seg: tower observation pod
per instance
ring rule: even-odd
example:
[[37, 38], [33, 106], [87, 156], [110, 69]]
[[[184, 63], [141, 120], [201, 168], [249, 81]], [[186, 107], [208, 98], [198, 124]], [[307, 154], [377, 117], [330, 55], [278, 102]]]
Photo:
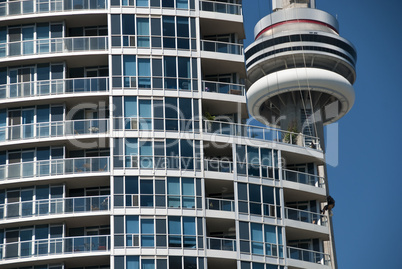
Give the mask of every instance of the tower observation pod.
[[254, 118], [264, 124], [278, 127], [283, 130], [301, 133], [305, 135], [319, 137], [323, 141], [323, 126], [336, 121], [346, 114], [353, 105], [355, 97], [354, 90], [352, 86], [356, 78], [355, 66], [357, 57], [355, 48], [350, 42], [339, 35], [339, 28], [337, 18], [323, 11], [316, 9], [314, 0], [272, 0], [273, 12], [260, 20], [255, 27], [254, 31], [255, 41], [245, 50], [246, 64], [248, 75], [248, 111]]

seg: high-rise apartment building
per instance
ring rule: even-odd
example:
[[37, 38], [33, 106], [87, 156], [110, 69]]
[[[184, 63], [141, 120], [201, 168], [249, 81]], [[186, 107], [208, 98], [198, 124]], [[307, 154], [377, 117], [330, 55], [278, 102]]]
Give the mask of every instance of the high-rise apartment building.
[[[39, 269], [217, 269], [228, 268], [253, 269], [336, 268], [336, 263], [330, 217], [320, 212], [328, 196], [322, 126], [340, 118], [351, 108], [354, 98], [352, 84], [355, 79], [356, 52], [352, 45], [338, 35], [338, 25], [335, 17], [315, 9], [314, 0], [274, 0], [274, 12], [256, 25], [255, 42], [243, 51], [244, 32], [241, 0], [3, 0], [0, 4], [0, 268]], [[263, 124], [259, 126], [246, 125], [250, 114]]]

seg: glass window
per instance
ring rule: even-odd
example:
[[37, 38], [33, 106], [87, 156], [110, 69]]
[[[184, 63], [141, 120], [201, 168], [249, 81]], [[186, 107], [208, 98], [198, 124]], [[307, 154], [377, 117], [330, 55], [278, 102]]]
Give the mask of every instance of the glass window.
[[129, 155], [138, 155], [138, 149], [137, 138], [126, 138], [125, 149], [126, 153], [124, 154]]
[[168, 7], [173, 8], [174, 6], [174, 0], [162, 0], [162, 7]]
[[261, 202], [260, 185], [253, 184], [249, 184], [249, 196], [250, 201], [255, 202]]
[[169, 259], [169, 268], [180, 269], [182, 269], [182, 260], [181, 256], [170, 256]]
[[50, 69], [49, 64], [38, 64], [37, 67], [37, 80], [49, 80], [50, 74]]
[[247, 147], [248, 159], [248, 163], [253, 164], [259, 164], [258, 148], [253, 147], [249, 146]]
[[135, 33], [134, 19], [134, 15], [128, 14], [123, 14], [122, 17], [122, 21], [123, 35], [134, 35]]
[[154, 235], [153, 237], [154, 231], [154, 220], [152, 219], [142, 219], [141, 222], [141, 243], [142, 247], [153, 247], [154, 245]]
[[[126, 256], [126, 269], [139, 269], [139, 257], [137, 256]], [[120, 267], [116, 266], [115, 268], [122, 268], [124, 267]]]
[[176, 0], [176, 7], [182, 9], [188, 9], [188, 0]]
[[138, 87], [141, 88], [150, 88], [151, 86], [151, 78], [150, 80], [151, 74], [151, 70], [150, 59], [147, 59], [141, 58], [139, 59], [138, 60], [138, 77], [139, 75], [138, 82]]
[[120, 15], [116, 15], [112, 14], [111, 17], [111, 34], [114, 35], [120, 35]]
[[137, 18], [137, 23], [138, 47], [148, 47], [150, 46], [149, 37], [149, 18]]
[[183, 234], [186, 235], [196, 235], [195, 230], [195, 218], [193, 217], [183, 217]]
[[139, 126], [141, 130], [149, 130], [152, 128], [151, 111], [152, 107], [151, 106], [151, 100], [145, 100], [141, 99], [140, 101], [139, 99], [139, 113], [140, 119]]
[[174, 207], [179, 208], [180, 206], [180, 179], [178, 178], [168, 178], [167, 181], [168, 181], [167, 185], [168, 203], [168, 207]]
[[141, 260], [142, 266], [141, 268], [144, 269], [155, 269], [155, 260], [151, 259], [143, 259]]
[[267, 166], [272, 166], [272, 150], [270, 149], [263, 149], [262, 147], [261, 152], [261, 164]]
[[191, 78], [190, 63], [190, 58], [183, 57], [179, 57], [178, 60], [178, 67], [179, 77], [182, 78]]
[[37, 23], [36, 29], [37, 39], [48, 39], [49, 37], [49, 24], [47, 23], [39, 23], [38, 25]]
[[164, 59], [164, 73], [165, 77], [176, 77], [176, 57], [169, 56], [165, 56]]
[[138, 194], [138, 177], [130, 176], [126, 176], [125, 179], [125, 193], [128, 194]]
[[276, 244], [276, 227], [271, 225], [264, 225], [265, 238], [265, 242], [267, 243], [271, 243]]
[[126, 96], [124, 99], [124, 116], [127, 117], [136, 117], [137, 115], [137, 100], [136, 96]]
[[168, 230], [169, 234], [180, 235], [181, 233], [181, 224], [180, 217], [173, 216], [169, 216], [168, 219]]
[[248, 240], [249, 238], [249, 226], [247, 222], [239, 222], [240, 238], [241, 239]]
[[188, 18], [184, 17], [177, 17], [177, 36], [180, 37], [189, 37], [189, 23]]
[[138, 234], [139, 232], [139, 217], [137, 216], [127, 215], [126, 218], [126, 233], [129, 234]]
[[149, 3], [148, 4], [148, 0], [136, 0], [136, 3], [137, 7], [148, 7]]
[[194, 196], [194, 179], [192, 178], [182, 178], [182, 189], [183, 195]]
[[[135, 76], [136, 74], [136, 56], [134, 55], [124, 55], [123, 58], [123, 64], [124, 72], [124, 76]], [[145, 69], [147, 67], [144, 67], [144, 71]]]

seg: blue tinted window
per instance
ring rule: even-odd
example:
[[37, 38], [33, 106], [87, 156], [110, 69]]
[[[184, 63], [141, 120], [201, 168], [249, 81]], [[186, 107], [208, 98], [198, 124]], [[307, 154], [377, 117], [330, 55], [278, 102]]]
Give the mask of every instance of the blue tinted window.
[[139, 7], [146, 7], [150, 4], [148, 4], [148, 0], [136, 0], [136, 5]]
[[[126, 269], [139, 269], [139, 257], [137, 256], [127, 256], [126, 259]], [[122, 267], [114, 267], [117, 268], [124, 268]]]
[[138, 216], [127, 215], [126, 218], [126, 233], [131, 234], [138, 234], [139, 232], [139, 220]]
[[126, 138], [125, 149], [126, 153], [124, 154], [129, 155], [138, 155], [138, 149], [137, 138]]
[[124, 99], [124, 116], [127, 117], [136, 117], [137, 115], [137, 98], [134, 96], [126, 96]]
[[173, 234], [180, 235], [181, 233], [181, 224], [180, 217], [169, 217], [168, 220], [168, 230], [169, 234]]
[[176, 0], [176, 7], [182, 9], [188, 9], [188, 0]]
[[123, 58], [123, 65], [124, 69], [123, 72], [124, 76], [135, 76], [136, 74], [136, 59], [135, 55], [124, 55]]
[[195, 218], [193, 217], [183, 217], [183, 234], [186, 235], [196, 235], [195, 230]]

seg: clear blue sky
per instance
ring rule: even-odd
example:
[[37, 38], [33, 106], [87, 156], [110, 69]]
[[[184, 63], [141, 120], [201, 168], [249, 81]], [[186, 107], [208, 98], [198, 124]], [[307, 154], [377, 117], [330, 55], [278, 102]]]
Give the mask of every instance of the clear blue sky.
[[[401, 268], [400, 251], [402, 251], [402, 201], [402, 173], [397, 171], [402, 170], [402, 13], [402, 0], [374, 0], [316, 0], [317, 8], [337, 16], [340, 24], [340, 34], [354, 44], [358, 51], [357, 80], [354, 86], [356, 94], [356, 101], [351, 111], [339, 121], [339, 163], [337, 167], [328, 167], [330, 192], [336, 201], [333, 218], [339, 269], [374, 268]], [[248, 46], [253, 40], [253, 28], [257, 21], [270, 12], [271, 0], [244, 0], [244, 19], [247, 38], [244, 46]]]

